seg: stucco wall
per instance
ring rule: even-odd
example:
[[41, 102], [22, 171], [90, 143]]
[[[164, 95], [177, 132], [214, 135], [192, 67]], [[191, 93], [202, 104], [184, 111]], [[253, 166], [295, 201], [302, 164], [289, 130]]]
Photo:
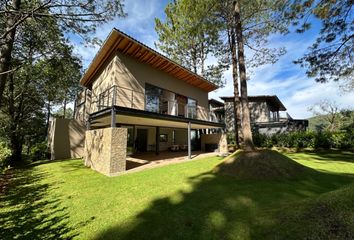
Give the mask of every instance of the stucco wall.
[[249, 102], [249, 103], [251, 122], [269, 122], [269, 109], [267, 104], [268, 103], [259, 101], [260, 102]]
[[[116, 105], [126, 107], [144, 110], [145, 104], [145, 82], [159, 87], [197, 100], [198, 107], [197, 112], [198, 118], [204, 120], [208, 120], [208, 93], [200, 89], [190, 85], [162, 71], [155, 69], [149, 65], [144, 63], [141, 63], [134, 58], [125, 55], [117, 51], [117, 54], [107, 61], [106, 65], [97, 76], [92, 86], [92, 101], [93, 103], [98, 101], [99, 94], [114, 85], [119, 86], [117, 96]], [[98, 104], [92, 104], [91, 112], [98, 110], [94, 107]], [[108, 100], [107, 105], [111, 105], [111, 100]]]
[[127, 128], [104, 128], [94, 130], [86, 131], [85, 148], [85, 165], [105, 175], [109, 176], [113, 176], [125, 171], [126, 169], [126, 159], [127, 137]]
[[[266, 102], [249, 102], [250, 111], [251, 123], [260, 122], [269, 122], [269, 108]], [[225, 103], [225, 122], [226, 128], [229, 132], [234, 130], [234, 117], [233, 102], [229, 101], [228, 101], [226, 102]]]
[[88, 120], [89, 115], [91, 111], [91, 92], [89, 89], [85, 89], [81, 91], [77, 96], [75, 104], [75, 112], [74, 117], [75, 119], [84, 123]]
[[[99, 96], [102, 93], [106, 90], [115, 85], [119, 84], [117, 76], [116, 78], [117, 72], [117, 62], [120, 62], [119, 61], [116, 56], [113, 56], [107, 61], [98, 74], [96, 74], [95, 79], [92, 85], [91, 104], [91, 113], [97, 111], [98, 109], [97, 107]], [[112, 96], [110, 96], [104, 104], [108, 106], [112, 105]]]
[[48, 139], [51, 153], [51, 160], [58, 159], [68, 159], [79, 158], [83, 157], [84, 151], [84, 146], [85, 128], [84, 124], [78, 121], [70, 119], [61, 119], [59, 118], [52, 121]]

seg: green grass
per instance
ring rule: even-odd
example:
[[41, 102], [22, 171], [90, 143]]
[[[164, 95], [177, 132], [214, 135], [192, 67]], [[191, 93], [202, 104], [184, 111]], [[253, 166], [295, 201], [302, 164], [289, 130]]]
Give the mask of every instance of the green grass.
[[[350, 200], [354, 199], [353, 177], [354, 173], [354, 153], [331, 152], [318, 154], [310, 153], [290, 153], [286, 155], [302, 164], [317, 170], [296, 180], [258, 181], [241, 181], [229, 176], [220, 176], [212, 173], [213, 168], [223, 160], [215, 157], [156, 168], [112, 178], [106, 177], [82, 166], [81, 160], [45, 162], [26, 168], [15, 170], [15, 178], [6, 193], [0, 197], [0, 239], [145, 239], [281, 239], [286, 238], [300, 239], [309, 236], [313, 239], [324, 239], [329, 236], [350, 237], [353, 217], [354, 205]], [[319, 234], [325, 229], [330, 233], [326, 235], [311, 235], [313, 229]], [[335, 234], [342, 231], [345, 235]]]

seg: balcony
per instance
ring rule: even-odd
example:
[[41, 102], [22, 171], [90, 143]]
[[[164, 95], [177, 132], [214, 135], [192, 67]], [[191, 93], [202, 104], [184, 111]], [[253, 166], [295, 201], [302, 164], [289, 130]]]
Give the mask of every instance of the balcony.
[[91, 113], [99, 111], [113, 106], [117, 106], [134, 109], [157, 113], [167, 115], [176, 116], [193, 119], [213, 122], [220, 123], [219, 119], [214, 116], [213, 112], [211, 112], [207, 109], [196, 104], [180, 103], [171, 94], [170, 98], [158, 97], [159, 98], [154, 97], [146, 96], [144, 92], [130, 89], [118, 86], [115, 85], [107, 89], [100, 94], [97, 99], [93, 99], [91, 107]]

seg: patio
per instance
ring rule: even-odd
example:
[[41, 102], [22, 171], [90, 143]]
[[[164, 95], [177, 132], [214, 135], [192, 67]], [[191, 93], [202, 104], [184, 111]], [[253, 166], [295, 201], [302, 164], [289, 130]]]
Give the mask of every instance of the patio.
[[127, 157], [126, 162], [126, 168], [127, 172], [139, 171], [144, 169], [157, 167], [158, 166], [168, 165], [168, 164], [193, 160], [218, 155], [218, 152], [212, 152], [192, 151], [191, 158], [192, 159], [188, 159], [188, 152], [178, 152], [162, 151], [157, 155], [153, 152], [138, 153]]

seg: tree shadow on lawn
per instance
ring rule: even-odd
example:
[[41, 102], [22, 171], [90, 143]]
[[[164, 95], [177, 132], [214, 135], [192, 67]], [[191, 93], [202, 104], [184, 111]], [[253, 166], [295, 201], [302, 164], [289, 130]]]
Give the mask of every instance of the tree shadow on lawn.
[[154, 200], [148, 208], [137, 215], [135, 219], [122, 225], [114, 226], [98, 234], [94, 239], [214, 239], [257, 239], [262, 238], [264, 231], [270, 233], [276, 226], [276, 216], [270, 213], [282, 206], [294, 204], [301, 200], [336, 189], [353, 181], [354, 177], [315, 171], [311, 170], [309, 174], [296, 180], [262, 181], [239, 181], [232, 177], [216, 175], [208, 172], [189, 178], [188, 182], [191, 187], [190, 191], [180, 192], [168, 197]]
[[[303, 152], [311, 156], [312, 159], [322, 161], [347, 162], [354, 163], [354, 152], [350, 151], [330, 150], [327, 150], [323, 151], [303, 151], [297, 152], [301, 154]], [[297, 159], [301, 158], [299, 157], [301, 156], [293, 156], [293, 153], [288, 154]]]
[[4, 194], [0, 196], [0, 239], [71, 239], [79, 234], [69, 224], [69, 216], [66, 208], [62, 203], [62, 196], [52, 193], [60, 183], [55, 181], [44, 183], [43, 179], [47, 180], [50, 176], [47, 172], [35, 170], [31, 167], [29, 168], [16, 169], [15, 173], [10, 185]]

